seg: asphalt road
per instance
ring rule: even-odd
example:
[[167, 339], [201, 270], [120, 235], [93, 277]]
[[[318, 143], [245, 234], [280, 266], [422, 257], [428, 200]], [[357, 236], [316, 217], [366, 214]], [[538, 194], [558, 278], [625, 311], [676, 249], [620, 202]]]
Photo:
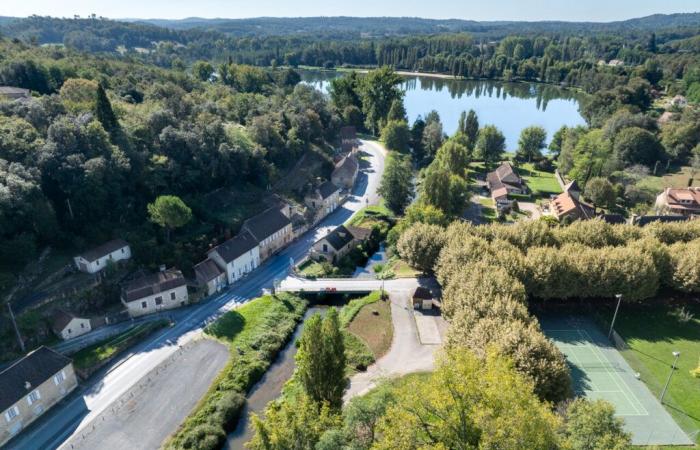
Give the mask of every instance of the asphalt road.
[[[314, 242], [348, 219], [356, 212], [368, 204], [376, 204], [379, 200], [377, 190], [384, 167], [384, 151], [379, 145], [368, 141], [362, 141], [360, 153], [364, 161], [351, 197], [340, 207], [321, 222], [279, 253], [268, 260], [246, 278], [219, 295], [205, 302], [183, 309], [182, 318], [172, 327], [148, 339], [134, 348], [131, 354], [117, 361], [58, 405], [8, 444], [8, 449], [42, 449], [71, 448], [65, 442], [88, 426], [104, 411], [147, 374], [183, 346], [201, 334], [203, 327], [224, 313], [247, 301], [260, 295], [263, 289], [272, 287], [274, 281], [283, 279], [288, 275], [291, 261], [297, 261], [303, 258]], [[169, 406], [178, 401], [177, 394], [167, 395]]]

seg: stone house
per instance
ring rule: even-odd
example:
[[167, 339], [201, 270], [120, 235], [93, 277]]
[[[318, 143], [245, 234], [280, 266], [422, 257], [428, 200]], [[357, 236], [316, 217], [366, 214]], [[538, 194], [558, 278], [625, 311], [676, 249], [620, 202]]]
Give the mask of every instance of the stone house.
[[206, 287], [206, 295], [212, 295], [220, 291], [228, 284], [227, 279], [226, 272], [219, 267], [213, 259], [207, 259], [194, 266], [194, 270], [197, 282], [202, 287]]
[[117, 239], [108, 242], [74, 257], [74, 261], [77, 268], [82, 272], [93, 274], [103, 270], [110, 261], [114, 263], [131, 258], [131, 250], [129, 244], [125, 241], [121, 239]]
[[121, 300], [131, 317], [136, 317], [160, 311], [185, 306], [189, 301], [187, 283], [181, 271], [176, 269], [163, 269], [157, 273], [141, 276], [122, 285], [122, 291]]
[[342, 189], [349, 190], [353, 188], [359, 172], [359, 163], [355, 154], [351, 153], [344, 157], [336, 164], [331, 176], [331, 182]]
[[289, 217], [283, 213], [279, 207], [272, 207], [257, 215], [245, 221], [243, 225], [242, 230], [247, 232], [254, 237], [259, 246], [260, 263], [265, 260], [292, 241], [293, 235], [293, 230], [292, 223]]
[[311, 251], [311, 255], [316, 258], [323, 258], [330, 262], [335, 262], [344, 256], [358, 244], [367, 240], [371, 234], [371, 230], [369, 229], [351, 226], [340, 225], [330, 233], [313, 244]]
[[0, 86], [0, 100], [16, 100], [21, 99], [30, 98], [31, 96], [30, 90], [16, 87], [4, 86]]
[[4, 445], [7, 441], [29, 425], [77, 387], [78, 383], [72, 364], [71, 359], [43, 346], [28, 354], [0, 372], [0, 412], [2, 416], [0, 420], [0, 446]]
[[55, 310], [52, 316], [52, 329], [57, 336], [61, 337], [61, 339], [66, 340], [88, 333], [92, 330], [90, 319], [79, 317], [69, 312], [62, 310]]
[[[259, 241], [249, 232], [244, 230], [235, 237], [230, 239], [209, 251], [207, 255], [209, 261], [212, 261], [221, 272], [224, 278], [224, 283], [232, 284], [259, 266], [261, 261]], [[215, 268], [211, 268], [212, 273]]]
[[336, 209], [340, 203], [340, 189], [333, 183], [329, 181], [325, 181], [317, 187], [305, 197], [304, 202], [307, 207], [312, 211], [313, 215], [312, 223], [317, 223]]

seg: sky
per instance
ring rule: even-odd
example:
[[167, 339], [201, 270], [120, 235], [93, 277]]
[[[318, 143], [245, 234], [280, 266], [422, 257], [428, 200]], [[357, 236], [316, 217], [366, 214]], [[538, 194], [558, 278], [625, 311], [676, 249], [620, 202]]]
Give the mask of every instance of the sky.
[[0, 0], [0, 16], [15, 16], [22, 17], [34, 14], [59, 17], [86, 16], [92, 13], [109, 18], [152, 18], [179, 19], [188, 17], [223, 18], [240, 18], [265, 16], [286, 17], [327, 16], [403, 16], [433, 18], [453, 18], [473, 20], [554, 20], [606, 22], [644, 16], [657, 13], [700, 12], [700, 0], [429, 0], [256, 0], [18, 0]]

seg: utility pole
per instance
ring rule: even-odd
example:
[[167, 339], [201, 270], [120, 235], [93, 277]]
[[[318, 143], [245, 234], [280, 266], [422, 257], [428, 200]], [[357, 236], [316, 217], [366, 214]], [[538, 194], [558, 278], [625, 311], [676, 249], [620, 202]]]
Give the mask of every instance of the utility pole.
[[675, 358], [669, 375], [663, 390], [660, 397], [660, 403], [664, 404], [663, 403], [664, 398], [670, 383], [672, 376], [676, 369], [676, 365], [681, 352], [675, 351], [672, 353]]
[[10, 318], [14, 327], [19, 345], [22, 353], [25, 353], [25, 346], [20, 333], [18, 326], [17, 326], [14, 314], [12, 310], [11, 303], [12, 302], [8, 301], [7, 304], [10, 316]]
[[614, 326], [622, 298], [622, 294], [616, 294], [617, 301], [617, 305], [614, 314], [610, 328], [608, 338], [611, 339], [614, 328]]

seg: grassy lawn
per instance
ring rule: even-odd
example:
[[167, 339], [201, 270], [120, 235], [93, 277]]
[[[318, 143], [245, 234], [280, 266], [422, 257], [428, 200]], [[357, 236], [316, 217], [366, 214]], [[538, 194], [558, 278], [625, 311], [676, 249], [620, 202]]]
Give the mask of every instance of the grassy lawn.
[[390, 302], [386, 301], [379, 301], [364, 306], [350, 323], [348, 327], [348, 331], [363, 340], [371, 350], [374, 356], [375, 360], [386, 354], [391, 346], [393, 335], [393, 328], [392, 324]]
[[[359, 370], [364, 370], [375, 361], [378, 356], [386, 352], [376, 353], [383, 350], [380, 347], [381, 336], [387, 333], [386, 328], [387, 323], [380, 323], [375, 320], [367, 320], [366, 316], [380, 305], [385, 303], [381, 301], [381, 294], [378, 290], [366, 296], [352, 300], [339, 311], [340, 324], [343, 329], [344, 333], [348, 371], [349, 375]], [[389, 341], [387, 348], [391, 343], [391, 338], [393, 331], [391, 324], [390, 312], [386, 313], [381, 316], [388, 317]], [[359, 330], [363, 327], [368, 329]]]
[[479, 197], [479, 202], [481, 205], [481, 214], [483, 219], [487, 222], [491, 222], [497, 220], [497, 212], [493, 201], [491, 198], [483, 197]]
[[299, 268], [299, 272], [302, 276], [312, 278], [316, 278], [325, 276], [328, 272], [328, 268], [323, 265], [325, 264], [312, 260], [308, 260], [302, 264]]
[[137, 342], [143, 339], [155, 331], [160, 329], [169, 325], [168, 320], [160, 320], [138, 325], [124, 332], [106, 340], [99, 342], [76, 353], [72, 356], [75, 368], [84, 371], [89, 371], [99, 366], [103, 363]]
[[383, 226], [392, 221], [394, 217], [393, 213], [388, 208], [382, 204], [378, 205], [367, 206], [359, 211], [351, 218], [345, 224], [359, 227], [370, 228], [375, 225]]
[[523, 179], [535, 197], [548, 197], [553, 194], [558, 194], [562, 192], [562, 190], [554, 175], [554, 173], [536, 170], [532, 164], [528, 163], [523, 163], [517, 169], [518, 173]]
[[[651, 175], [641, 180], [637, 183], [637, 187], [647, 190], [654, 193], [660, 193], [665, 187], [673, 187], [680, 188], [688, 186], [688, 182], [691, 177], [691, 168], [687, 166], [683, 166], [672, 171], [664, 175], [656, 176]], [[693, 186], [700, 186], [700, 172], [694, 179]]]
[[164, 448], [194, 448], [192, 443], [200, 443], [205, 438], [212, 448], [222, 448], [226, 434], [235, 428], [245, 405], [245, 395], [264, 374], [272, 361], [292, 335], [297, 323], [302, 319], [308, 301], [289, 294], [281, 294], [276, 296], [265, 296], [251, 301], [240, 307], [225, 314], [218, 320], [205, 329], [205, 333], [227, 344], [231, 352], [230, 360], [214, 382], [205, 396], [167, 443]]
[[700, 378], [693, 378], [689, 372], [700, 364], [700, 305], [685, 306], [685, 310], [695, 316], [687, 321], [679, 319], [678, 308], [673, 306], [661, 305], [621, 313], [618, 317], [616, 329], [626, 341], [630, 348], [622, 353], [633, 369], [641, 374], [641, 378], [655, 395], [659, 396], [670, 372], [674, 357], [671, 352], [677, 351], [681, 353], [678, 363], [678, 369], [674, 374], [664, 400], [666, 408], [682, 428], [689, 434], [700, 430]]
[[393, 272], [395, 278], [414, 278], [420, 276], [421, 272], [411, 267], [404, 261], [399, 258], [394, 256], [388, 261], [386, 270], [389, 270]]

